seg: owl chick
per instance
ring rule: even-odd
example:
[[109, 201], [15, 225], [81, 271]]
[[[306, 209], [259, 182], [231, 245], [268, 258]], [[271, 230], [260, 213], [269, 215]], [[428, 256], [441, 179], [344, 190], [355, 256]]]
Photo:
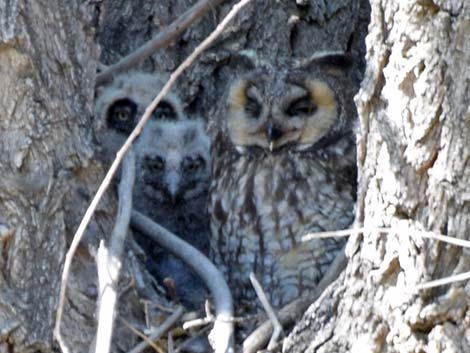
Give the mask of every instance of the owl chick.
[[[134, 195], [134, 207], [207, 255], [209, 247], [209, 218], [207, 212], [207, 198], [210, 181], [210, 140], [206, 133], [202, 119], [190, 119], [178, 121], [150, 121], [135, 145], [136, 157], [136, 181]], [[179, 259], [165, 252], [145, 236], [137, 236], [138, 241], [145, 249], [151, 249], [152, 258], [157, 260], [150, 264], [150, 272], [158, 279], [170, 278], [173, 282], [177, 297], [187, 306], [194, 308], [202, 304], [204, 297], [204, 288], [202, 284]]]
[[249, 280], [249, 272], [254, 271], [273, 305], [279, 307], [291, 301], [307, 290], [313, 289], [344, 244], [344, 240], [332, 238], [301, 242], [301, 237], [310, 232], [344, 229], [352, 223], [356, 189], [356, 170], [354, 126], [356, 115], [353, 98], [357, 85], [348, 74], [351, 61], [342, 53], [319, 54], [300, 66], [279, 70], [268, 67], [255, 68], [232, 83], [228, 92], [224, 128], [217, 134], [212, 147], [212, 182], [210, 190], [211, 246], [214, 260], [225, 273], [236, 300], [252, 307], [256, 297]]
[[[134, 128], [147, 107], [152, 101], [161, 89], [166, 81], [164, 75], [139, 72], [134, 72], [117, 76], [110, 84], [100, 88], [97, 93], [97, 98], [95, 104], [95, 115], [97, 123], [97, 127], [100, 150], [99, 158], [104, 162], [108, 164], [114, 159], [116, 151], [120, 148], [127, 137]], [[170, 93], [162, 99], [162, 100], [152, 114], [151, 120], [168, 120], [177, 121], [185, 119], [185, 116], [181, 102], [175, 93]]]
[[[170, 93], [164, 97], [153, 113], [133, 147], [136, 154], [136, 178], [133, 197], [134, 208], [153, 219], [203, 252], [208, 253], [209, 231], [209, 222], [207, 214], [207, 196], [210, 179], [210, 141], [204, 130], [204, 125], [201, 119], [188, 119], [183, 110], [181, 102], [175, 93]], [[137, 122], [163, 85], [165, 79], [160, 75], [135, 72], [118, 76], [111, 84], [100, 89], [97, 96], [95, 107], [97, 122], [96, 130], [100, 149], [98, 157], [106, 164], [110, 164]], [[171, 278], [178, 297], [183, 303], [192, 308], [200, 304], [204, 298], [204, 288], [200, 282], [181, 261], [160, 249], [154, 242], [142, 235], [134, 232], [135, 237], [146, 252], [147, 268], [158, 279]]]

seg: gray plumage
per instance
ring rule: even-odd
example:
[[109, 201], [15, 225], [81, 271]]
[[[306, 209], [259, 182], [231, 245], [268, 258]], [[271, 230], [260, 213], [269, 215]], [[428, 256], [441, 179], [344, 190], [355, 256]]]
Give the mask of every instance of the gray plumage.
[[[207, 210], [207, 195], [210, 179], [210, 141], [205, 132], [203, 119], [188, 119], [183, 110], [182, 104], [175, 93], [171, 93], [164, 97], [153, 113], [134, 145], [136, 156], [136, 179], [133, 196], [133, 207], [151, 218], [204, 253], [208, 253], [209, 225]], [[97, 137], [100, 149], [98, 157], [106, 164], [110, 164], [114, 158], [116, 153], [135, 126], [147, 107], [159, 92], [165, 81], [164, 76], [138, 72], [120, 75], [110, 84], [99, 89], [95, 105], [95, 113], [97, 120]], [[200, 282], [181, 261], [163, 251], [153, 241], [134, 231], [134, 236], [146, 253], [146, 264], [150, 272], [161, 282], [166, 278], [172, 278], [179, 299], [185, 304], [193, 308], [201, 304], [204, 298], [204, 288]]]
[[356, 114], [352, 98], [357, 85], [348, 75], [349, 61], [342, 54], [320, 54], [300, 66], [280, 70], [270, 67], [255, 68], [232, 83], [228, 92], [224, 126], [216, 137], [212, 147], [212, 166], [213, 180], [210, 191], [211, 245], [214, 260], [225, 273], [237, 301], [252, 307], [256, 297], [249, 280], [249, 271], [254, 271], [273, 305], [279, 307], [291, 301], [307, 290], [314, 288], [344, 243], [343, 239], [330, 238], [302, 243], [300, 237], [310, 232], [344, 229], [352, 223], [356, 189], [355, 139], [353, 129]]
[[[209, 218], [207, 212], [207, 196], [210, 180], [210, 141], [205, 132], [202, 120], [194, 120], [149, 122], [135, 146], [137, 165], [136, 183], [134, 194], [134, 207], [195, 247], [207, 255], [209, 244]], [[158, 260], [149, 264], [150, 271], [159, 279], [172, 278], [178, 298], [186, 305], [193, 308], [200, 306], [204, 299], [204, 286], [186, 267], [183, 263], [172, 255], [165, 252], [144, 236], [137, 236], [138, 241], [145, 248], [150, 250], [151, 257]]]

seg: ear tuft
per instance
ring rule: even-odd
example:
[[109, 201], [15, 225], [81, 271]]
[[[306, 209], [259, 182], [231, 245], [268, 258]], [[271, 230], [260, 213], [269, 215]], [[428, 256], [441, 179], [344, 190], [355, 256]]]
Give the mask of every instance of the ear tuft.
[[255, 51], [251, 50], [241, 50], [243, 51], [236, 52], [232, 52], [230, 56], [230, 58], [229, 65], [233, 67], [241, 67], [247, 70], [251, 70], [256, 68], [258, 65], [258, 58]]
[[314, 54], [306, 63], [305, 67], [309, 67], [314, 65], [319, 66], [326, 67], [324, 68], [341, 69], [346, 70], [352, 67], [354, 63], [353, 57], [350, 54], [339, 51], [333, 52], [322, 52]]

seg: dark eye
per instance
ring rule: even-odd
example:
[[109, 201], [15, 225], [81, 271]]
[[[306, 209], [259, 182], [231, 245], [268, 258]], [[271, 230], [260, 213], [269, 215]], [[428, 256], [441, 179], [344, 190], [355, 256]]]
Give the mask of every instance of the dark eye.
[[132, 100], [128, 99], [122, 99], [117, 101], [108, 109], [107, 120], [109, 125], [115, 129], [125, 133], [129, 133], [133, 129], [134, 125], [134, 121], [136, 116], [137, 110], [137, 105]]
[[172, 105], [167, 102], [163, 101], [162, 101], [157, 107], [152, 114], [152, 118], [156, 119], [157, 120], [177, 120], [177, 116], [175, 110], [174, 110]]
[[204, 160], [201, 156], [198, 156], [194, 158], [192, 157], [186, 157], [183, 159], [182, 166], [184, 170], [191, 173], [195, 172], [199, 170], [205, 165], [205, 161]]
[[116, 112], [116, 120], [118, 121], [122, 121], [122, 122], [126, 121], [130, 119], [130, 113], [129, 109], [125, 109], [117, 111]]
[[155, 157], [145, 156], [144, 159], [145, 164], [150, 171], [155, 172], [161, 172], [165, 167], [165, 162], [162, 157], [157, 156]]
[[251, 116], [251, 117], [256, 118], [260, 115], [261, 111], [261, 107], [259, 103], [255, 100], [253, 98], [247, 97], [247, 101], [245, 107], [245, 112]]
[[312, 114], [316, 111], [317, 107], [315, 103], [310, 99], [308, 97], [304, 97], [297, 100], [290, 104], [286, 111], [286, 113], [290, 116], [308, 115]]

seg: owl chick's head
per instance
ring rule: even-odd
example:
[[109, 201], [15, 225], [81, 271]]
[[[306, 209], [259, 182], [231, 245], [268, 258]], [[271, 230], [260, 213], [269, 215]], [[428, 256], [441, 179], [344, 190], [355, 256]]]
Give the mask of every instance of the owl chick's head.
[[190, 119], [183, 121], [151, 121], [147, 125], [136, 143], [135, 149], [138, 163], [137, 170], [141, 173], [140, 178], [144, 185], [144, 192], [147, 197], [161, 203], [177, 204], [181, 202], [186, 202], [207, 192], [210, 179], [210, 140], [206, 133], [202, 119]]
[[[160, 74], [153, 74], [141, 72], [133, 72], [117, 76], [110, 84], [99, 88], [95, 104], [95, 112], [96, 124], [95, 129], [99, 147], [99, 158], [106, 163], [110, 163], [114, 158], [117, 151], [134, 128], [147, 107], [152, 101], [161, 89], [165, 81], [165, 76]], [[151, 120], [159, 120], [180, 121], [185, 119], [182, 104], [178, 97], [173, 93], [169, 93], [162, 100], [152, 114]]]
[[[240, 152], [253, 147], [273, 152], [288, 146], [297, 150], [306, 150], [322, 140], [339, 136], [345, 129], [350, 128], [350, 121], [344, 113], [352, 104], [352, 94], [347, 105], [343, 100], [345, 96], [341, 91], [347, 78], [346, 71], [350, 64], [348, 57], [339, 53], [330, 53], [313, 56], [310, 60], [295, 67], [282, 70], [277, 70], [270, 67], [257, 68], [238, 79], [232, 84], [228, 93], [226, 129], [232, 142]], [[354, 117], [356, 112], [351, 112]]]
[[[146, 108], [153, 100], [163, 86], [165, 81], [165, 77], [161, 75], [157, 75], [141, 72], [134, 72], [121, 75], [115, 78], [112, 83], [99, 89], [95, 106], [95, 116], [99, 118], [100, 123], [121, 133], [129, 134], [135, 126], [139, 117], [143, 114]], [[166, 120], [182, 120], [184, 116], [182, 105], [179, 99], [174, 93], [170, 93], [162, 99], [160, 103], [152, 114], [152, 117], [157, 120], [161, 119]]]

